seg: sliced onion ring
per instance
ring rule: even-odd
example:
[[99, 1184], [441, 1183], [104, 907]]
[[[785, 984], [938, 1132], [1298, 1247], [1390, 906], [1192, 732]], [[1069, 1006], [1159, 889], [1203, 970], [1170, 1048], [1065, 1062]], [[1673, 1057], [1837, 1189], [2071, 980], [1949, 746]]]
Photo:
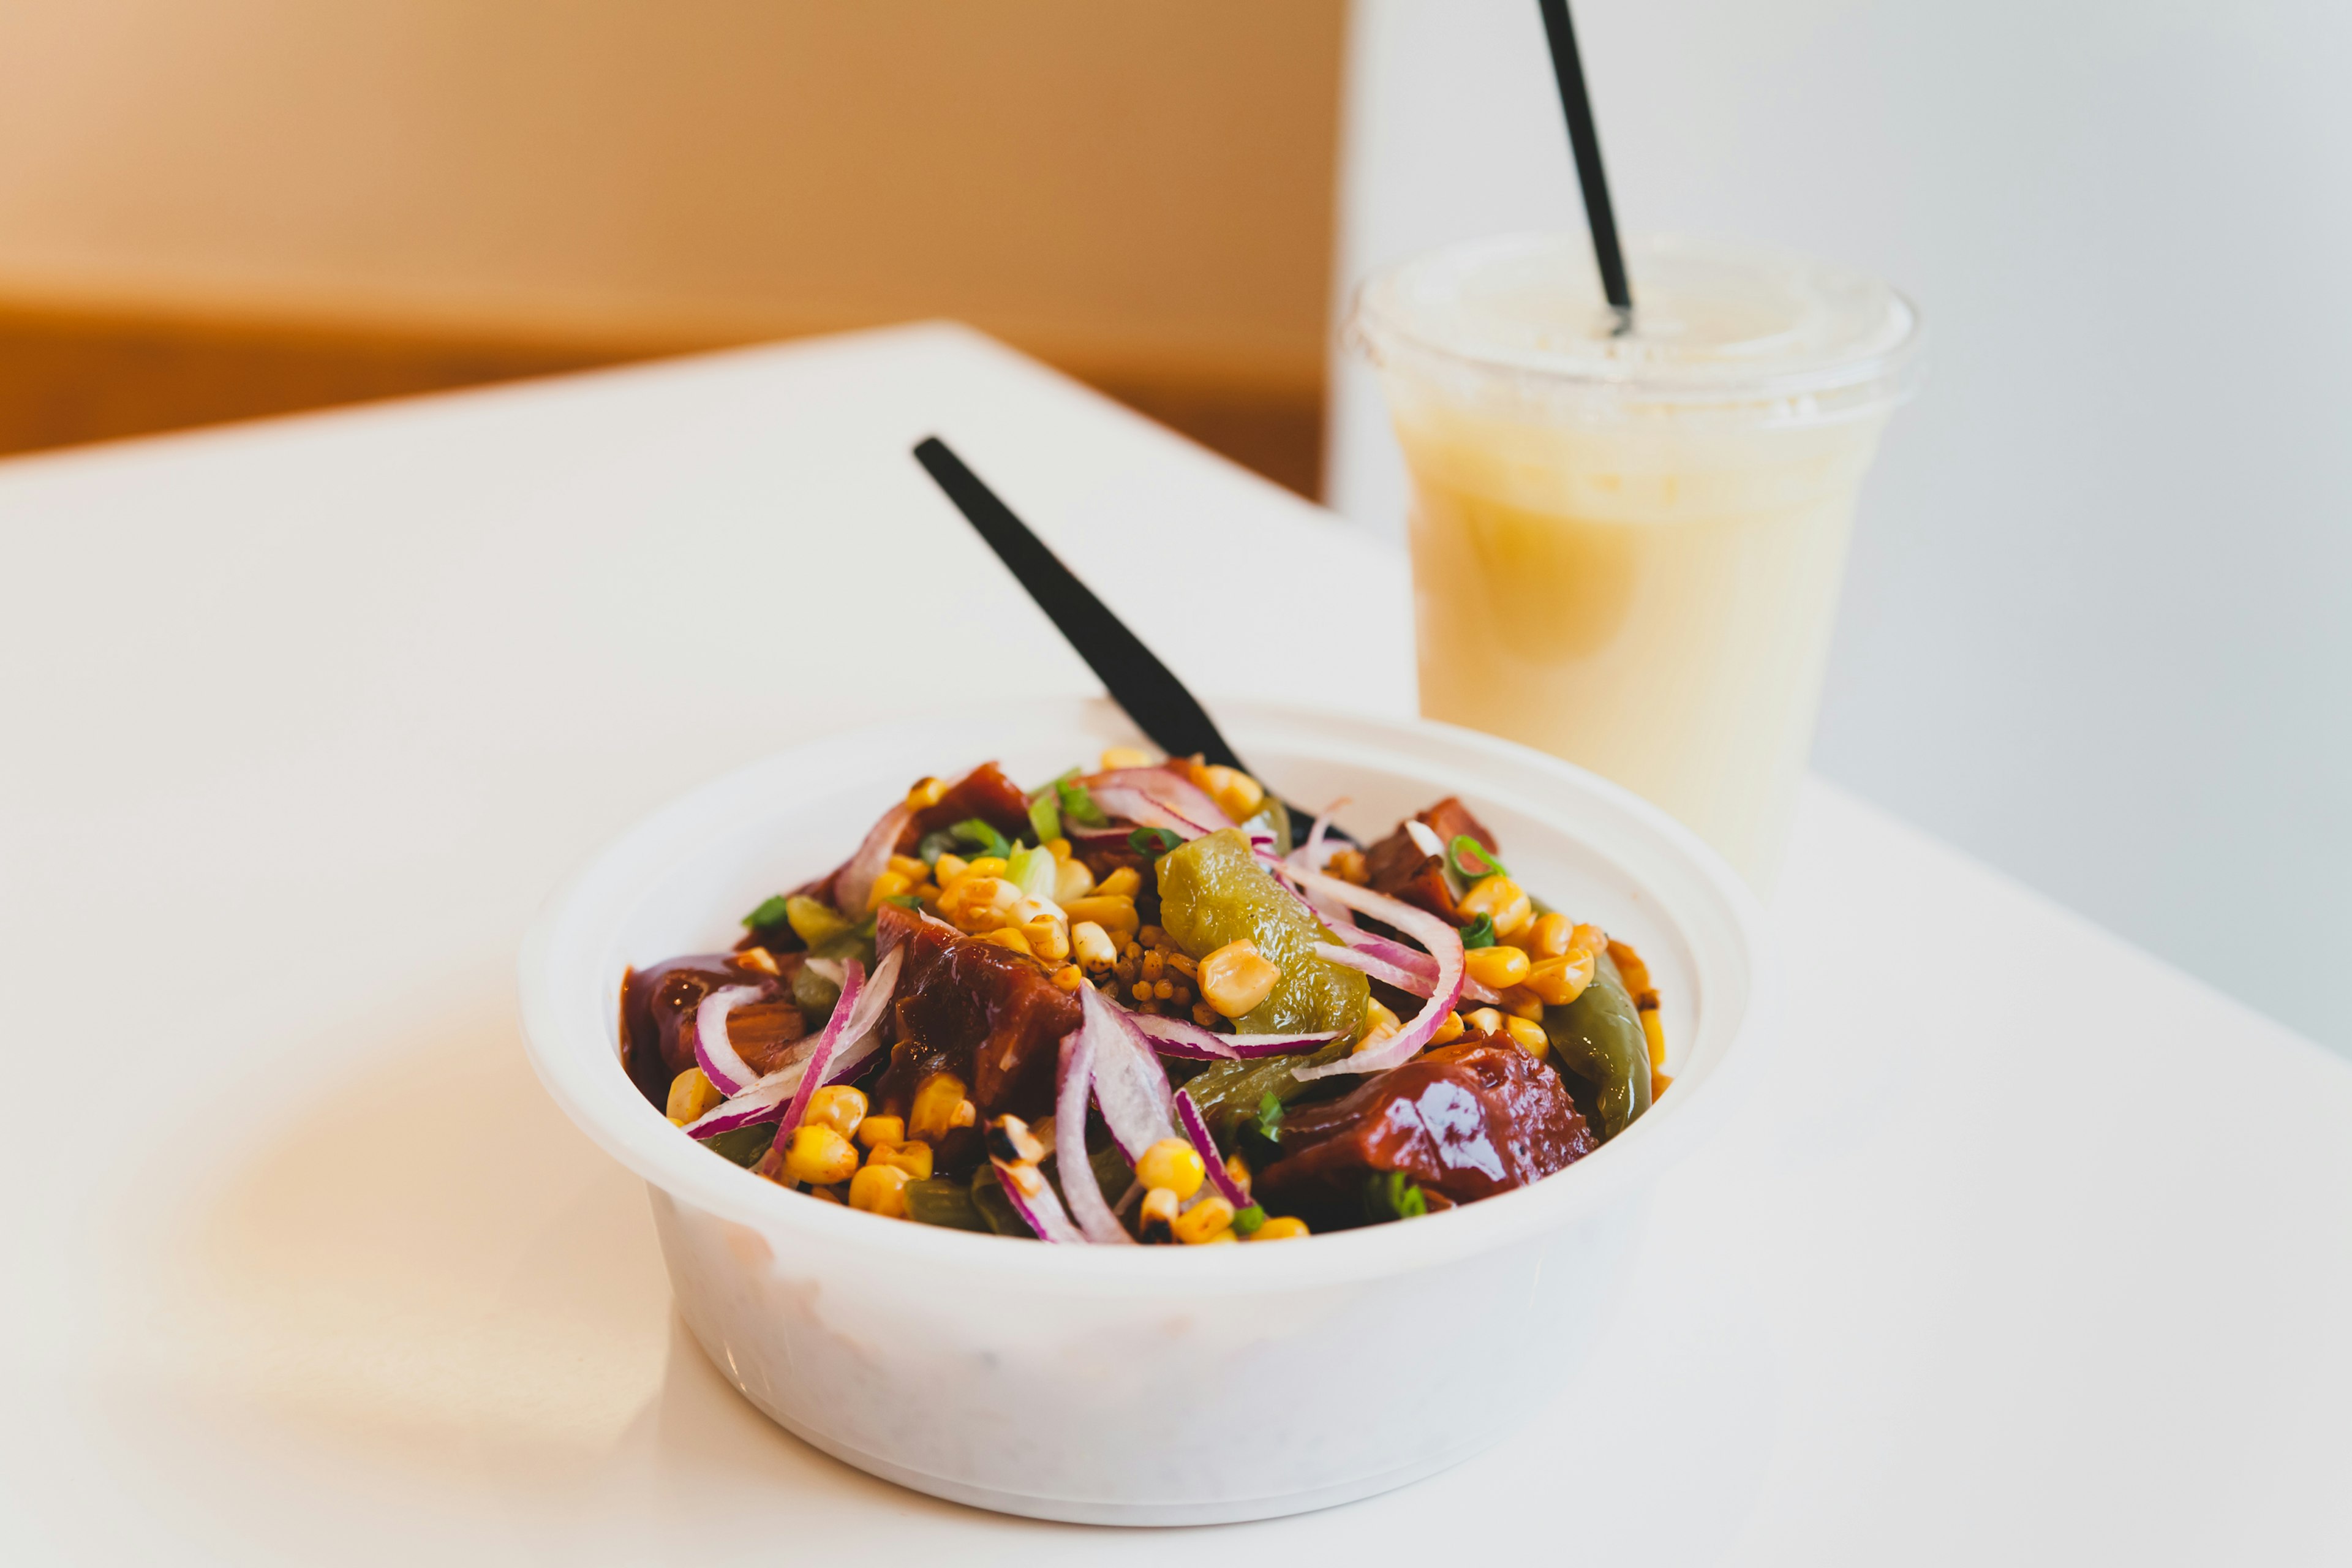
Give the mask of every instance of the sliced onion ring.
[[[1436, 962], [1427, 952], [1352, 925], [1334, 928], [1333, 934], [1348, 947], [1391, 966], [1419, 977], [1420, 984], [1391, 983], [1415, 994], [1428, 996], [1437, 973]], [[1463, 998], [1485, 1005], [1499, 1004], [1499, 994], [1465, 973]], [[1337, 958], [1333, 961], [1360, 968], [1348, 959]]]
[[1176, 1135], [1170, 1113], [1174, 1091], [1155, 1052], [1132, 1025], [1133, 1016], [1114, 1005], [1091, 985], [1079, 986], [1083, 1029], [1091, 1045], [1093, 1095], [1113, 1140], [1132, 1166], [1153, 1143]]
[[1083, 1231], [1071, 1220], [1053, 1189], [1032, 1166], [1024, 1167], [1037, 1182], [1037, 1191], [1033, 1194], [1023, 1190], [1012, 1163], [992, 1157], [992, 1163], [998, 1173], [1001, 1188], [1017, 1215], [1043, 1242], [1082, 1245], [1087, 1239]]
[[1360, 913], [1369, 915], [1424, 943], [1438, 966], [1432, 994], [1413, 1018], [1386, 1041], [1321, 1067], [1292, 1069], [1300, 1080], [1387, 1070], [1412, 1058], [1433, 1037], [1444, 1018], [1459, 1002], [1465, 978], [1464, 952], [1458, 932], [1449, 922], [1409, 904], [1320, 872], [1292, 867], [1289, 873], [1310, 893], [1322, 893]]
[[1055, 1112], [1055, 1157], [1063, 1193], [1069, 1209], [1087, 1242], [1097, 1244], [1132, 1244], [1100, 1189], [1086, 1148], [1087, 1106], [1095, 1080], [1097, 1031], [1084, 1022], [1060, 1041], [1059, 1081]]
[[1237, 1213], [1252, 1205], [1253, 1200], [1230, 1175], [1202, 1116], [1189, 1093], [1181, 1090], [1177, 1093], [1175, 1106], [1178, 1121], [1184, 1132], [1202, 1159], [1209, 1180]]
[[[1403, 965], [1362, 947], [1318, 943], [1311, 950], [1328, 962], [1355, 969], [1371, 978], [1425, 999], [1433, 994], [1436, 981], [1421, 968]], [[1462, 999], [1486, 1005], [1496, 1005], [1500, 999], [1492, 990], [1465, 976], [1462, 987]]]
[[696, 1013], [696, 1060], [704, 1074], [724, 1097], [731, 1098], [742, 1092], [759, 1078], [731, 1045], [727, 1027], [727, 1016], [733, 1010], [756, 999], [762, 992], [760, 986], [728, 986], [709, 993], [701, 1002]]
[[835, 878], [834, 892], [836, 910], [855, 921], [864, 916], [876, 881], [887, 866], [912, 813], [903, 801], [881, 816]]
[[1158, 1053], [1181, 1058], [1202, 1060], [1251, 1059], [1297, 1053], [1327, 1043], [1339, 1036], [1337, 1031], [1291, 1034], [1220, 1034], [1182, 1018], [1128, 1013], [1129, 1025]]
[[780, 1150], [785, 1147], [801, 1122], [817, 1088], [821, 1086], [835, 1052], [852, 1018], [865, 984], [864, 965], [854, 958], [845, 963], [842, 989], [833, 1013], [810, 1056], [803, 1062], [802, 1075], [790, 1102], [779, 1122], [773, 1144]]

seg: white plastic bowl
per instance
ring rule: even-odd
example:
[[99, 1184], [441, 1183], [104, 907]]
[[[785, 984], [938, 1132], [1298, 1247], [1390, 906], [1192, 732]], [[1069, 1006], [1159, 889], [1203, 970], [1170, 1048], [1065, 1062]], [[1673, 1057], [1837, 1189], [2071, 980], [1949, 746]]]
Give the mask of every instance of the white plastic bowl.
[[1624, 791], [1539, 752], [1453, 728], [1224, 705], [1219, 719], [1236, 748], [1292, 801], [1353, 800], [1339, 820], [1362, 837], [1448, 794], [1459, 794], [1494, 830], [1515, 875], [1541, 897], [1638, 946], [1663, 996], [1675, 1087], [1629, 1131], [1554, 1178], [1448, 1214], [1299, 1242], [1209, 1248], [1061, 1247], [881, 1220], [788, 1192], [696, 1147], [638, 1094], [618, 1065], [617, 996], [625, 967], [731, 945], [743, 910], [838, 862], [910, 780], [998, 758], [1019, 779], [1045, 778], [1135, 735], [1108, 703], [1047, 702], [861, 732], [797, 748], [705, 785], [627, 833], [549, 900], [522, 951], [520, 995], [531, 1060], [551, 1094], [584, 1132], [646, 1180], [679, 1310], [715, 1364], [756, 1405], [797, 1436], [857, 1468], [925, 1492], [1001, 1511], [1087, 1523], [1183, 1524], [1274, 1517], [1369, 1496], [1444, 1468], [1497, 1439], [1544, 1404], [1587, 1354], [1622, 1280], [1654, 1178], [1701, 1135], [1765, 1044], [1770, 992], [1756, 903], [1733, 872], [1685, 829]]

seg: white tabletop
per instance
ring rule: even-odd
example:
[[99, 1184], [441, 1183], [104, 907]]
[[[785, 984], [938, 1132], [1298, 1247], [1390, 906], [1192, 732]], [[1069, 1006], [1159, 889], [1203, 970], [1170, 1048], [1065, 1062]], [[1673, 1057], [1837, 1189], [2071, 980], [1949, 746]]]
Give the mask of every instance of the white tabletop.
[[[1412, 691], [1402, 563], [1305, 504], [971, 333], [924, 327], [0, 466], [0, 962], [12, 1102], [1, 1143], [0, 1561], [154, 1562], [833, 1562], [1426, 1561], [1433, 1546], [1533, 1562], [1847, 1563], [2352, 1561], [2352, 1070], [2305, 1042], [1828, 786], [1812, 786], [1776, 909], [1798, 1022], [1769, 1084], [1664, 1190], [1612, 1349], [1584, 1384], [1491, 1454], [1402, 1492], [1318, 1514], [1209, 1531], [1109, 1532], [1002, 1519], [895, 1489], [800, 1446], [733, 1395], [675, 1323], [641, 1189], [565, 1124], [532, 1082], [516, 1037], [511, 959], [533, 905], [567, 868], [668, 795], [796, 738], [982, 695], [1091, 691], [1091, 679], [906, 457], [922, 434], [943, 433], [1197, 689], [1402, 712]], [[1368, 631], [1343, 671], [1328, 656], [1338, 628]]]

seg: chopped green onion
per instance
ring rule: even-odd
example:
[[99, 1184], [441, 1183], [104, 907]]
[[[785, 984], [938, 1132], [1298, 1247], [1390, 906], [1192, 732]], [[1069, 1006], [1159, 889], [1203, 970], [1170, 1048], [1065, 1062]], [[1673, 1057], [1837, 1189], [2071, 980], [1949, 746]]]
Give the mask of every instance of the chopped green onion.
[[1028, 809], [1029, 822], [1037, 842], [1041, 846], [1061, 836], [1060, 812], [1053, 797], [1046, 795], [1032, 801]]
[[1015, 849], [1009, 858], [1005, 879], [1014, 883], [1025, 898], [1051, 899], [1055, 882], [1058, 866], [1050, 851], [1042, 847], [1023, 847]]
[[786, 920], [788, 900], [785, 895], [778, 894], [766, 899], [741, 921], [746, 928], [757, 929], [773, 926]]
[[1422, 1190], [1402, 1170], [1373, 1173], [1368, 1180], [1365, 1190], [1364, 1205], [1367, 1219], [1374, 1223], [1422, 1216], [1427, 1213], [1427, 1201]]
[[1232, 1227], [1236, 1234], [1245, 1237], [1253, 1235], [1263, 1226], [1267, 1217], [1262, 1206], [1253, 1204], [1248, 1207], [1239, 1211], [1234, 1216]]
[[912, 894], [887, 895], [883, 901], [894, 904], [911, 910], [920, 910], [920, 900]]
[[1073, 769], [1070, 774], [1055, 781], [1054, 787], [1058, 797], [1062, 816], [1081, 826], [1098, 827], [1108, 824], [1108, 816], [1095, 802], [1085, 786], [1075, 782], [1076, 769]]
[[957, 840], [981, 849], [983, 854], [1009, 859], [1013, 852], [1013, 847], [999, 831], [983, 819], [973, 817], [954, 824], [950, 830]]
[[1159, 827], [1139, 827], [1129, 835], [1129, 841], [1134, 850], [1154, 860], [1178, 847], [1182, 840], [1172, 831]]
[[1490, 947], [1497, 942], [1497, 935], [1490, 914], [1482, 911], [1473, 923], [1460, 931], [1461, 942], [1465, 950]]
[[[1455, 835], [1449, 846], [1450, 858], [1454, 869], [1464, 878], [1475, 881], [1490, 875], [1507, 874], [1504, 864], [1470, 835]], [[1465, 859], [1465, 852], [1483, 868], [1475, 868]]]

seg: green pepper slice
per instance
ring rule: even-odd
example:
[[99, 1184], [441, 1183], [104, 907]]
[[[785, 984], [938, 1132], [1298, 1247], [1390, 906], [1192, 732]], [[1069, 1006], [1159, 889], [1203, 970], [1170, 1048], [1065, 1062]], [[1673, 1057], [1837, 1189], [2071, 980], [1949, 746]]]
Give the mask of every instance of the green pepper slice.
[[983, 1233], [992, 1228], [983, 1218], [969, 1184], [950, 1178], [936, 1177], [908, 1183], [903, 1191], [908, 1218], [918, 1223]]
[[1546, 1007], [1543, 1025], [1556, 1068], [1572, 1074], [1596, 1092], [1603, 1141], [1615, 1137], [1648, 1109], [1653, 1094], [1647, 1040], [1638, 1012], [1616, 966], [1605, 952], [1598, 955], [1593, 982], [1570, 1005]]

